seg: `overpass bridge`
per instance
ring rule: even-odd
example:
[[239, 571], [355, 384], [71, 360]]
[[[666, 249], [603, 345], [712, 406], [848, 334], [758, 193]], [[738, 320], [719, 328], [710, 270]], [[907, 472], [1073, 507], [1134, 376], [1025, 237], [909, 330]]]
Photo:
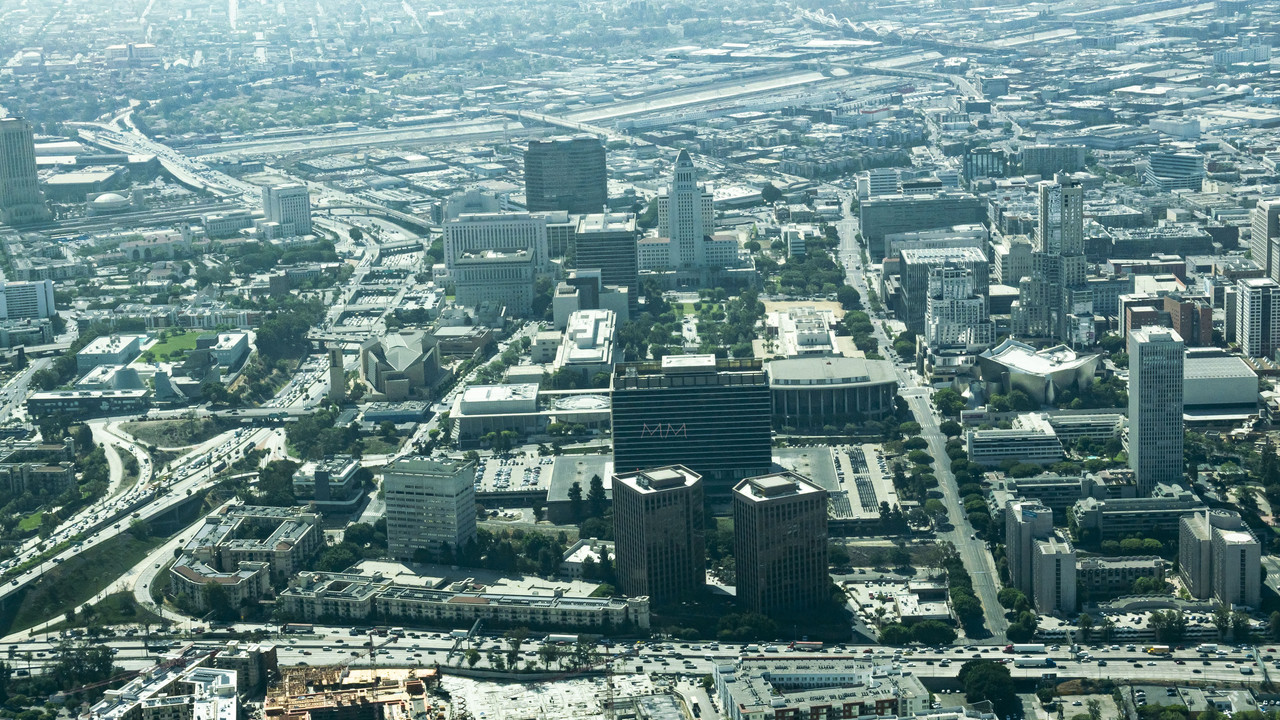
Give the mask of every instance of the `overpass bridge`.
[[333, 210], [357, 211], [353, 214], [362, 214], [383, 218], [426, 234], [435, 229], [434, 225], [425, 220], [414, 215], [375, 205], [366, 205], [350, 203], [342, 203], [313, 208], [313, 212], [323, 212], [333, 216]]

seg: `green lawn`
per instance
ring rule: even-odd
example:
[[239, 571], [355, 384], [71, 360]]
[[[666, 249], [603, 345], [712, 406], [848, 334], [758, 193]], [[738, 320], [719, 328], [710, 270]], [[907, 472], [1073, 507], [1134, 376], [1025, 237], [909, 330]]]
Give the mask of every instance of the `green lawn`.
[[18, 529], [25, 532], [38, 529], [42, 525], [43, 510], [22, 519], [18, 525]]
[[163, 542], [163, 538], [149, 537], [139, 541], [131, 532], [125, 532], [112, 539], [72, 557], [57, 565], [46, 563], [43, 577], [30, 585], [24, 594], [10, 627], [0, 631], [4, 634], [27, 628], [61, 616], [69, 609], [88, 600], [144, 558], [150, 551]]
[[92, 606], [92, 612], [87, 614], [83, 612], [77, 614], [74, 620], [70, 622], [65, 620], [49, 628], [49, 632], [56, 632], [66, 629], [81, 627], [132, 624], [141, 624], [158, 625], [163, 623], [163, 619], [151, 611], [138, 605], [132, 593], [118, 592], [107, 596]]
[[189, 351], [195, 349], [198, 337], [203, 333], [196, 331], [188, 331], [171, 335], [166, 339], [157, 343], [148, 350], [156, 359], [164, 359], [176, 355], [184, 354]]

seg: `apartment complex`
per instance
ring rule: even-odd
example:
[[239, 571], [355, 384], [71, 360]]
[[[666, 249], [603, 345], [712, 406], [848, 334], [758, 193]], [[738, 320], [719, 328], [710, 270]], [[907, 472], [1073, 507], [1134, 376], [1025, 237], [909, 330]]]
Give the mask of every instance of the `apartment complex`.
[[1179, 530], [1179, 570], [1188, 590], [1194, 597], [1202, 599], [1211, 598], [1224, 605], [1259, 608], [1261, 586], [1260, 543], [1236, 511], [1215, 509], [1200, 511], [1181, 518]]

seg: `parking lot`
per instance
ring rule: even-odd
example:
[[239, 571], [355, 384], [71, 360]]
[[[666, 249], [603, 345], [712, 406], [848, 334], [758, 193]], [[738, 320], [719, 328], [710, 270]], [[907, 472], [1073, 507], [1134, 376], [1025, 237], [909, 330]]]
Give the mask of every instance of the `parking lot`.
[[518, 457], [482, 457], [477, 465], [475, 491], [480, 492], [528, 492], [548, 489], [550, 485], [551, 473], [554, 457], [530, 457], [523, 455]]

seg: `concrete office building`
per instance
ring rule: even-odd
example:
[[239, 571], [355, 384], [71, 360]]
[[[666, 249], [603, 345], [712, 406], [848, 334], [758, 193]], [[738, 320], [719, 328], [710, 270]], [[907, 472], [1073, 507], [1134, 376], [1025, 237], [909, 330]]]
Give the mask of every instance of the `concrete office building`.
[[970, 461], [978, 465], [995, 466], [1006, 460], [1010, 460], [1021, 463], [1050, 464], [1064, 459], [1063, 447], [1054, 429], [1042, 415], [1030, 414], [1016, 417], [1010, 429], [970, 430], [967, 437], [967, 450]]
[[703, 476], [707, 494], [726, 496], [735, 482], [741, 478], [768, 472], [771, 466], [771, 402], [769, 382], [760, 360], [727, 359], [718, 360], [712, 355], [667, 355], [660, 363], [630, 363], [615, 366], [612, 381], [612, 428], [615, 469], [620, 473], [668, 465], [682, 465]]
[[1158, 556], [1092, 557], [1077, 560], [1077, 587], [1091, 593], [1110, 595], [1128, 595], [1132, 593], [1133, 583], [1140, 578], [1153, 578], [1161, 581], [1165, 578], [1167, 562]]
[[1199, 191], [1205, 176], [1205, 157], [1197, 152], [1154, 152], [1148, 156], [1148, 166], [1144, 174], [1144, 182], [1162, 192], [1167, 192], [1180, 189]]
[[439, 552], [446, 546], [455, 551], [476, 537], [475, 482], [475, 464], [419, 458], [406, 458], [395, 462], [385, 468], [383, 486], [385, 494], [389, 555], [400, 560], [413, 560], [417, 551]]
[[1215, 597], [1222, 605], [1260, 608], [1261, 564], [1261, 545], [1252, 532], [1246, 528], [1241, 530], [1221, 531], [1215, 532], [1213, 543], [1213, 584]]
[[541, 273], [550, 271], [547, 235], [547, 218], [543, 215], [515, 212], [506, 212], [497, 196], [474, 189], [450, 197], [445, 205], [443, 226], [444, 264], [451, 275], [460, 258], [467, 256], [478, 256], [485, 253], [510, 254], [526, 252], [535, 271]]
[[891, 234], [974, 223], [985, 223], [987, 219], [987, 205], [981, 198], [965, 192], [941, 192], [932, 194], [910, 195], [886, 195], [869, 197], [860, 204], [860, 216], [862, 232], [867, 241], [868, 253], [874, 263], [887, 255], [885, 236]]
[[828, 571], [827, 491], [792, 471], [743, 479], [732, 489], [737, 581], [737, 600], [743, 608], [762, 613], [794, 612], [818, 606], [830, 601], [831, 580]]
[[1075, 503], [1070, 512], [1077, 526], [1084, 532], [1090, 533], [1098, 540], [1120, 539], [1137, 535], [1147, 537], [1176, 533], [1182, 516], [1206, 509], [1204, 505], [1190, 492], [1178, 486], [1159, 486], [1151, 497], [1115, 498], [1100, 499], [1093, 497], [1083, 498]]
[[1236, 340], [1243, 354], [1253, 357], [1273, 358], [1280, 343], [1280, 283], [1270, 278], [1246, 278], [1238, 281], [1236, 288]]
[[924, 340], [930, 350], [957, 348], [989, 347], [994, 341], [995, 329], [987, 314], [987, 300], [976, 291], [974, 273], [968, 268], [948, 264], [941, 267], [933, 268], [929, 274], [923, 332]]
[[1251, 212], [1250, 239], [1250, 257], [1261, 269], [1265, 277], [1280, 282], [1280, 198], [1260, 199]]
[[1046, 538], [1035, 540], [1032, 550], [1032, 591], [1031, 600], [1037, 613], [1041, 615], [1070, 615], [1075, 613], [1077, 602], [1077, 562], [1075, 550], [1069, 539], [1059, 531], [1055, 531]]
[[308, 187], [299, 183], [289, 183], [275, 186], [267, 186], [262, 189], [262, 200], [266, 221], [278, 224], [284, 236], [298, 236], [310, 234], [312, 230], [311, 213]]
[[39, 187], [32, 125], [21, 117], [0, 118], [0, 224], [21, 225], [44, 221], [50, 217]]
[[585, 135], [572, 137], [558, 137], [529, 141], [523, 159], [526, 206], [530, 212], [549, 211], [564, 211], [577, 214], [599, 213], [607, 203], [606, 149], [598, 137]]
[[1006, 554], [1011, 587], [1019, 589], [1030, 599], [1033, 595], [1033, 559], [1035, 540], [1048, 538], [1053, 532], [1053, 510], [1040, 502], [1018, 498], [1007, 503], [1005, 507], [1005, 526]]
[[56, 314], [53, 284], [50, 279], [28, 282], [0, 282], [0, 320], [20, 319], [24, 318], [37, 319], [49, 318]]
[[1201, 511], [1181, 518], [1179, 530], [1179, 570], [1188, 591], [1193, 597], [1201, 599], [1213, 598], [1225, 605], [1259, 606], [1261, 578], [1260, 561], [1260, 544], [1238, 514], [1234, 511], [1215, 509]]
[[706, 568], [703, 521], [704, 508], [701, 476], [680, 465], [614, 475], [612, 485], [616, 558], [615, 569], [622, 593], [631, 597], [647, 596], [654, 605], [661, 605], [698, 595], [705, 585]]
[[669, 238], [671, 263], [675, 269], [698, 268], [707, 268], [709, 264], [704, 239], [714, 228], [713, 195], [708, 189], [697, 183], [697, 172], [687, 151], [682, 149], [677, 156], [670, 184], [660, 190], [657, 198], [658, 230], [661, 237]]
[[713, 679], [720, 704], [729, 720], [791, 719], [796, 720], [833, 720], [840, 718], [896, 717], [923, 720], [978, 720], [977, 715], [955, 714], [925, 718], [920, 714], [928, 711], [931, 695], [916, 676], [903, 672], [886, 662], [869, 660], [865, 657], [796, 655], [744, 656], [735, 660], [717, 663], [713, 670]]
[[616, 314], [608, 310], [580, 310], [572, 314], [568, 320], [564, 335], [552, 366], [552, 372], [563, 370], [574, 373], [588, 387], [597, 373], [610, 373], [614, 363]]
[[969, 247], [952, 248], [905, 249], [900, 252], [901, 264], [901, 282], [905, 317], [900, 318], [910, 330], [918, 334], [925, 333], [925, 319], [930, 291], [930, 275], [935, 269], [948, 266], [965, 269], [970, 272], [973, 294], [986, 295], [989, 281], [987, 258], [980, 249]]
[[1183, 385], [1184, 345], [1180, 336], [1172, 330], [1156, 327], [1146, 327], [1130, 333], [1128, 346], [1130, 365], [1128, 393], [1129, 401], [1129, 426], [1128, 447], [1129, 465], [1134, 471], [1139, 495], [1147, 496], [1158, 484], [1173, 484], [1182, 480], [1184, 467], [1183, 454], [1184, 427], [1183, 414]]
[[585, 215], [579, 218], [572, 246], [572, 253], [575, 266], [580, 269], [599, 269], [602, 284], [627, 288], [629, 309], [633, 314], [638, 311], [639, 292], [637, 243], [639, 236], [635, 214], [606, 213]]

